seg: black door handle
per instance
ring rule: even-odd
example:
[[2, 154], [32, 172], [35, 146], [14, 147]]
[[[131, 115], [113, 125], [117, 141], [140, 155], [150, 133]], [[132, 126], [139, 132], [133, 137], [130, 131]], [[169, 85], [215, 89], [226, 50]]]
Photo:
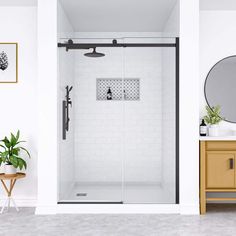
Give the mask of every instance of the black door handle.
[[234, 159], [232, 158], [230, 158], [230, 169], [234, 169]]

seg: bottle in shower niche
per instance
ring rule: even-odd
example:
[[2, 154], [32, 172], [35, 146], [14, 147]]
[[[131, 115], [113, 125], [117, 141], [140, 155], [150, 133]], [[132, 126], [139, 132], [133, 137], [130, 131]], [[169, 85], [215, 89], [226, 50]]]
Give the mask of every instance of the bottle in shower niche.
[[112, 94], [111, 89], [112, 88], [108, 87], [107, 96], [107, 100], [112, 100]]
[[207, 136], [207, 124], [206, 126], [205, 122], [203, 118], [202, 121], [200, 125], [200, 136]]
[[124, 100], [127, 100], [126, 92], [127, 91], [123, 90], [124, 98]]

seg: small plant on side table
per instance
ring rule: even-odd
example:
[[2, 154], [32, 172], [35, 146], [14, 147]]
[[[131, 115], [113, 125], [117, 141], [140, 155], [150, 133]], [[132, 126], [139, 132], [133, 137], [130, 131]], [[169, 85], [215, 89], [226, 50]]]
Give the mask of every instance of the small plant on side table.
[[220, 109], [221, 109], [219, 105], [216, 106], [211, 108], [208, 106], [206, 106], [207, 115], [205, 116], [204, 117], [205, 122], [209, 125], [210, 125], [209, 130], [209, 136], [218, 136], [218, 125], [222, 120], [221, 116], [220, 115]]
[[21, 141], [19, 140], [20, 136], [20, 132], [19, 129], [16, 135], [15, 135], [11, 133], [11, 137], [10, 138], [6, 137], [2, 140], [0, 140], [0, 148], [2, 149], [0, 152], [0, 165], [5, 163], [5, 174], [16, 174], [16, 168], [19, 168], [21, 171], [24, 167], [25, 169], [27, 168], [27, 164], [20, 154], [21, 149], [22, 150], [26, 153], [29, 158], [30, 154], [27, 149], [26, 149], [20, 145], [22, 143], [26, 141]]

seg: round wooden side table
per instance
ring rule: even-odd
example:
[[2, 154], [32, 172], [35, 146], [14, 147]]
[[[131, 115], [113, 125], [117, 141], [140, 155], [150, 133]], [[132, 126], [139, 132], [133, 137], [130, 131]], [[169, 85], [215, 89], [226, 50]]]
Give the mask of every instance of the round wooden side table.
[[[17, 173], [13, 175], [10, 175], [0, 174], [0, 180], [7, 194], [7, 198], [4, 204], [1, 209], [0, 213], [2, 214], [4, 210], [6, 207], [7, 205], [7, 210], [9, 209], [10, 205], [11, 201], [12, 202], [14, 207], [15, 207], [16, 211], [20, 211], [19, 210], [12, 196], [12, 192], [15, 185], [17, 179], [20, 179], [25, 177], [27, 175], [24, 173]], [[10, 180], [10, 184], [9, 189], [7, 186], [5, 182], [6, 181]]]

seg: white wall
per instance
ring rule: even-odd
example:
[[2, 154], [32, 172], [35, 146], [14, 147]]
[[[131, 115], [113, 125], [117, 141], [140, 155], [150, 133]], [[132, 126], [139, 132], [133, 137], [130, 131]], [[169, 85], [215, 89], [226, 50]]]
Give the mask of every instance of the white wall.
[[180, 3], [180, 91], [180, 132], [179, 136], [180, 146], [180, 164], [179, 168], [180, 172], [180, 205], [182, 214], [199, 214], [199, 127], [199, 69], [199, 0], [181, 0]]
[[57, 203], [58, 163], [58, 145], [59, 141], [58, 128], [58, 105], [59, 99], [58, 99], [57, 56], [58, 51], [57, 44], [57, 0], [40, 0], [38, 3], [38, 16], [37, 21], [38, 25], [38, 105], [39, 103], [38, 112], [39, 121], [38, 138], [39, 139], [38, 146], [38, 203], [36, 211], [37, 214], [45, 212], [44, 209], [47, 209], [47, 213], [55, 213], [55, 208]]
[[[161, 177], [163, 172], [162, 165], [163, 158], [162, 157], [162, 80], [162, 48], [127, 48], [125, 51], [125, 57], [124, 61], [125, 69], [125, 77], [130, 78], [140, 78], [140, 101], [134, 102], [124, 102], [124, 148], [124, 170], [125, 182], [133, 182], [151, 184], [153, 183], [162, 185], [162, 181]], [[144, 43], [147, 39], [138, 40]], [[135, 41], [131, 39], [129, 41]]]
[[[74, 56], [74, 51], [66, 51], [65, 48], [58, 48], [59, 53], [58, 54], [58, 91], [59, 95], [58, 108], [59, 114], [58, 112], [59, 124], [58, 128], [59, 138], [59, 187], [59, 199], [61, 200], [66, 199], [66, 194], [68, 194], [73, 186], [74, 180], [74, 111], [75, 107], [74, 100], [74, 96], [75, 90], [73, 89], [70, 94], [71, 99], [72, 103], [72, 108], [70, 105], [69, 112], [70, 121], [69, 126], [69, 130], [66, 134], [66, 140], [62, 140], [62, 101], [65, 100], [66, 90], [66, 86], [74, 86], [75, 69]], [[63, 38], [73, 38], [73, 29], [63, 9], [59, 3], [58, 5], [58, 41], [62, 42], [66, 39], [60, 39]]]
[[[200, 78], [200, 115], [200, 119], [206, 113], [205, 110], [206, 103], [204, 95], [204, 83], [207, 75], [210, 69], [220, 60], [224, 58], [232, 55], [236, 55], [236, 47], [235, 43], [236, 39], [236, 27], [234, 23], [232, 23], [236, 21], [236, 11], [201, 11], [200, 14]], [[232, 130], [236, 129], [236, 124], [223, 121], [220, 123], [221, 133], [223, 135], [232, 135]], [[220, 196], [216, 193], [210, 193], [207, 195], [214, 197]], [[235, 197], [235, 193], [230, 193], [226, 196]]]
[[162, 118], [162, 167], [163, 171], [162, 174], [162, 178], [163, 186], [169, 191], [171, 196], [173, 196], [173, 201], [175, 201], [175, 197], [176, 183], [179, 180], [176, 180], [176, 102], [177, 104], [176, 93], [176, 48], [163, 48], [162, 53], [162, 73], [163, 79], [162, 86]]
[[[236, 37], [236, 28], [234, 23], [236, 19], [236, 11], [201, 11], [200, 14], [200, 119], [205, 113], [205, 107], [206, 103], [204, 95], [204, 83], [207, 75], [209, 71], [215, 63], [224, 58], [232, 55], [236, 55], [236, 43], [235, 45]], [[226, 122], [222, 121], [220, 124], [221, 128], [221, 133], [224, 135], [232, 135], [232, 130], [236, 128], [236, 124]]]
[[96, 101], [96, 78], [109, 78], [111, 77], [122, 78], [122, 59], [123, 53], [121, 49], [116, 49], [112, 52], [108, 49], [96, 49], [103, 52], [107, 55], [102, 58], [89, 58], [82, 55], [89, 50], [76, 51], [75, 74], [75, 158], [75, 171], [76, 181], [81, 182], [107, 182], [119, 182], [123, 179], [121, 178], [122, 150], [122, 134], [123, 122], [122, 124], [123, 106], [121, 101], [110, 102]]
[[[162, 177], [163, 186], [169, 191], [171, 196], [173, 196], [173, 201], [175, 201], [176, 181], [177, 183], [176, 176], [176, 102], [177, 104], [176, 95], [176, 48], [163, 48], [162, 53], [162, 72], [163, 76], [162, 91], [162, 104], [163, 108], [162, 115], [162, 124], [163, 128], [162, 137], [162, 153], [163, 159], [162, 166], [163, 170]], [[163, 30], [163, 36], [174, 37], [179, 37], [179, 1], [177, 1], [167, 21]], [[175, 41], [175, 39], [172, 40]]]
[[[31, 153], [32, 159], [27, 160], [28, 166], [26, 178], [18, 181], [16, 184], [14, 191], [15, 198], [20, 205], [35, 205], [37, 196], [37, 157], [38, 153], [37, 138], [37, 118], [38, 120], [37, 111], [38, 108], [37, 103], [37, 7], [0, 7], [0, 13], [2, 21], [1, 28], [1, 42], [18, 42], [19, 50], [18, 66], [19, 72], [19, 82], [16, 84], [0, 84], [1, 115], [0, 130], [0, 138], [13, 132], [14, 133], [19, 129], [21, 132], [21, 139], [28, 141], [25, 145]], [[2, 188], [0, 188], [1, 199], [4, 193]]]
[[175, 5], [174, 6], [168, 19], [163, 28], [163, 34], [162, 32], [163, 37], [177, 37], [179, 36], [180, 24], [179, 25], [180, 19], [180, 4], [179, 0], [177, 0]]

